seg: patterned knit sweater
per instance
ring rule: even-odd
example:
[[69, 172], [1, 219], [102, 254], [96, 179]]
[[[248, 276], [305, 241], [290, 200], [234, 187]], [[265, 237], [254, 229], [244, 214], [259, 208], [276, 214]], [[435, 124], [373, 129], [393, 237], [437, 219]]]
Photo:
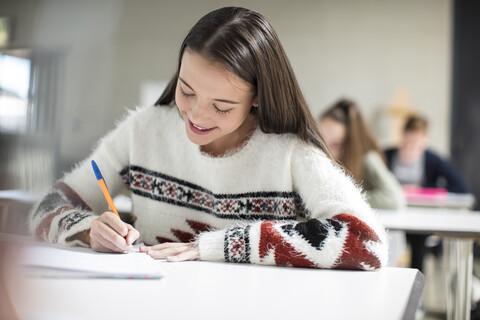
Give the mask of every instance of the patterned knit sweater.
[[306, 144], [293, 134], [265, 134], [258, 127], [244, 146], [235, 153], [224, 157], [212, 157], [201, 152], [199, 147], [188, 140], [183, 121], [175, 107], [145, 107], [132, 112], [101, 140], [91, 155], [54, 186], [31, 213], [30, 229], [38, 238], [57, 244], [86, 246], [86, 244], [70, 238], [79, 232], [89, 229], [91, 222], [108, 208], [90, 165], [92, 158], [98, 164], [113, 196], [121, 192], [130, 192], [132, 200], [135, 227], [141, 234], [139, 240], [150, 245], [166, 242], [184, 242], [197, 241], [201, 260], [324, 268], [374, 270], [386, 265], [388, 247], [384, 228], [379, 223], [364, 196], [351, 180], [319, 150]]

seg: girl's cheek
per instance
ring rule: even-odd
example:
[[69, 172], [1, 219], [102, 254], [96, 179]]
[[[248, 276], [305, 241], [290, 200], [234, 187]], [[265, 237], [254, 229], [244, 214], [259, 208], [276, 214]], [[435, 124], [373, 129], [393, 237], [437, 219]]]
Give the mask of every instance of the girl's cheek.
[[175, 93], [175, 102], [179, 108], [180, 109], [182, 110], [184, 105], [185, 105], [185, 97], [179, 92], [178, 87]]
[[188, 109], [188, 105], [187, 101], [185, 101], [184, 97], [180, 97], [182, 96], [177, 94], [176, 97], [176, 103], [180, 111], [186, 111]]

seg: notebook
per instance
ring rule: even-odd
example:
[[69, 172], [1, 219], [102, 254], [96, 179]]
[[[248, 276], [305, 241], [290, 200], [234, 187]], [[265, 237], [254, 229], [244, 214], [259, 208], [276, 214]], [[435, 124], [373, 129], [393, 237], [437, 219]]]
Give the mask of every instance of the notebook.
[[138, 251], [138, 245], [135, 247], [133, 252], [116, 254], [112, 253], [98, 253], [89, 248], [70, 248], [47, 245], [32, 245], [24, 247], [23, 258], [23, 264], [28, 274], [34, 276], [61, 278], [109, 278], [132, 279], [159, 279], [165, 276], [165, 274], [158, 263], [148, 255]]

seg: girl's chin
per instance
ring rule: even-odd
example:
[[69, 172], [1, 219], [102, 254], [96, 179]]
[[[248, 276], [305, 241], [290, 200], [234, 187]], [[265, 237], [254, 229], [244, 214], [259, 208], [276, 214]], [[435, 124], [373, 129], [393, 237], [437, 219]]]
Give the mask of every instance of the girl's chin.
[[187, 135], [190, 142], [191, 142], [199, 146], [204, 146], [210, 144], [212, 141], [213, 140], [208, 138], [208, 137], [196, 135], [195, 133], [190, 132], [189, 131]]

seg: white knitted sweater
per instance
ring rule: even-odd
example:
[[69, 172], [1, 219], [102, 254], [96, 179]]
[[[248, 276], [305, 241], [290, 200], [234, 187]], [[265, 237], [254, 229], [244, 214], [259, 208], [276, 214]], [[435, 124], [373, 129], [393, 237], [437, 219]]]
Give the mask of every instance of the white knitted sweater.
[[112, 131], [103, 138], [93, 153], [60, 181], [31, 212], [31, 230], [36, 236], [47, 241], [69, 245], [86, 245], [78, 240], [70, 241], [70, 237], [89, 228], [92, 221], [108, 208], [90, 165], [92, 158], [98, 164], [113, 196], [127, 188], [131, 194], [135, 226], [141, 235], [139, 240], [151, 245], [164, 242], [181, 242], [198, 241], [201, 260], [304, 266], [320, 268], [377, 269], [386, 264], [388, 246], [384, 229], [377, 220], [374, 213], [359, 190], [352, 181], [319, 150], [305, 143], [292, 134], [266, 134], [257, 128], [245, 146], [232, 155], [214, 158], [201, 152], [198, 145], [191, 143], [186, 135], [183, 121], [175, 107], [152, 107], [134, 110]]

